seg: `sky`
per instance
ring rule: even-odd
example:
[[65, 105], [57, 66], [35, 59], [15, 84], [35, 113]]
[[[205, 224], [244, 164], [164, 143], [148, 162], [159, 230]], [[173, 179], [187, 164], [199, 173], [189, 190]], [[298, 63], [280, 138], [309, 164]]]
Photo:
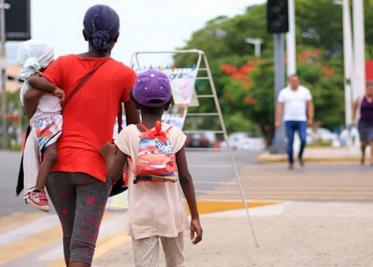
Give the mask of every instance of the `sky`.
[[[94, 4], [107, 4], [116, 10], [121, 20], [120, 39], [113, 51], [113, 57], [128, 64], [131, 56], [135, 51], [173, 50], [184, 45], [193, 32], [203, 27], [207, 21], [220, 15], [233, 16], [244, 12], [247, 6], [264, 3], [265, 0], [159, 0], [100, 0], [31, 0], [31, 19], [32, 37], [46, 42], [54, 47], [57, 56], [72, 53], [78, 53], [86, 51], [87, 45], [82, 36], [82, 23], [85, 11]], [[14, 43], [8, 43], [9, 56], [14, 56]]]

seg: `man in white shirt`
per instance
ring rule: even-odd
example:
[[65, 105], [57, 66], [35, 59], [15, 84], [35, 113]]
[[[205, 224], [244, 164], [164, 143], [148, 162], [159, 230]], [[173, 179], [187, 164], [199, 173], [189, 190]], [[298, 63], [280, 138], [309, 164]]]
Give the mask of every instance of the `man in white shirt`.
[[306, 145], [307, 127], [307, 122], [310, 127], [313, 123], [314, 113], [314, 107], [310, 90], [304, 87], [299, 84], [299, 77], [295, 74], [290, 76], [288, 80], [289, 84], [286, 88], [282, 89], [278, 97], [276, 112], [276, 119], [275, 124], [276, 128], [280, 127], [283, 119], [285, 127], [287, 143], [287, 150], [289, 166], [289, 169], [293, 169], [294, 162], [293, 155], [293, 149], [294, 135], [297, 130], [301, 142], [298, 157], [300, 165], [304, 166], [303, 153]]

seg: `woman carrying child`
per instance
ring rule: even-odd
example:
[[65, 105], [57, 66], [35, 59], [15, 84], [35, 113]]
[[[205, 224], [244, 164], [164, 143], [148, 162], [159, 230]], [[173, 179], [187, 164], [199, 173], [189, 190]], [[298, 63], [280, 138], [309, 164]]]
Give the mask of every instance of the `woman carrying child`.
[[[77, 55], [73, 54], [61, 57], [54, 61], [42, 75], [30, 77], [29, 82], [33, 87], [44, 91], [53, 92], [60, 87], [70, 101], [63, 104], [63, 133], [58, 142], [57, 147], [58, 158], [47, 180], [47, 189], [61, 222], [63, 231], [63, 241], [66, 266], [73, 267], [83, 267], [91, 265], [100, 226], [107, 200], [111, 190], [112, 181], [106, 178], [107, 171], [105, 161], [99, 153], [100, 148], [107, 142], [112, 140], [114, 124], [119, 110], [120, 104], [124, 101], [127, 124], [137, 123], [139, 119], [134, 103], [130, 100], [129, 96], [136, 79], [135, 73], [129, 68], [110, 57], [112, 49], [117, 41], [119, 34], [119, 17], [115, 11], [106, 5], [97, 5], [88, 9], [83, 20], [84, 27], [83, 34], [84, 38], [89, 44], [88, 52]], [[80, 83], [80, 90], [75, 90]]]

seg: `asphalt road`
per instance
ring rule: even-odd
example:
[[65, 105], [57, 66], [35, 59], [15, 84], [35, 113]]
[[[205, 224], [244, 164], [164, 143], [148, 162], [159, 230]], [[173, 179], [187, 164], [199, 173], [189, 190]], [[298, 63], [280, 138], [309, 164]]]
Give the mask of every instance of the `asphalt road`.
[[[245, 195], [250, 200], [373, 200], [373, 168], [369, 166], [362, 167], [357, 163], [307, 163], [305, 168], [296, 167], [295, 171], [287, 171], [285, 163], [275, 164], [256, 164], [257, 152], [243, 151], [235, 151], [234, 154], [240, 174]], [[197, 195], [199, 199], [230, 200], [240, 200], [240, 194], [228, 152], [208, 151], [188, 151], [188, 161], [195, 185]], [[24, 204], [23, 198], [14, 196], [20, 158], [20, 153], [0, 152], [0, 175], [2, 183], [0, 190], [0, 217], [16, 212], [33, 212], [36, 210]]]
[[[259, 255], [258, 262], [268, 258], [268, 253], [274, 251], [272, 257], [277, 264], [279, 260], [288, 261], [287, 257], [293, 255], [294, 247], [303, 249], [302, 255], [325, 255], [324, 251], [315, 251], [320, 240], [329, 241], [329, 230], [334, 231], [332, 236], [343, 236], [343, 233], [354, 233], [357, 237], [339, 254], [332, 251], [328, 257], [335, 260], [348, 252], [360, 250], [356, 255], [364, 259], [367, 254], [366, 250], [371, 240], [364, 241], [369, 234], [362, 232], [371, 222], [365, 217], [370, 214], [373, 197], [373, 168], [369, 166], [360, 166], [356, 163], [307, 163], [305, 168], [296, 167], [294, 171], [287, 170], [285, 163], [277, 164], [255, 164], [256, 153], [240, 151], [234, 153], [240, 171], [242, 184], [246, 195], [250, 202], [274, 200], [285, 201], [280, 204], [281, 210], [289, 209], [290, 213], [278, 213], [278, 208], [269, 206], [267, 211], [258, 209], [258, 217], [253, 216], [253, 221], [262, 245], [265, 249], [262, 253], [246, 254], [254, 249], [248, 248], [244, 237], [247, 221], [244, 215], [233, 219], [235, 212], [230, 215], [217, 213], [216, 217], [202, 217], [206, 235], [203, 247], [198, 246], [198, 252], [187, 245], [188, 265], [193, 266], [227, 266], [227, 262], [233, 266], [244, 266], [249, 260], [255, 262], [256, 258], [242, 260], [242, 255]], [[21, 197], [15, 197], [15, 187], [20, 157], [19, 153], [0, 152], [0, 175], [2, 183], [0, 190], [0, 266], [15, 267], [37, 266], [60, 267], [64, 266], [61, 239], [61, 226], [55, 213], [44, 213], [25, 205]], [[239, 194], [228, 154], [216, 152], [194, 152], [188, 152], [189, 165], [194, 179], [199, 200], [207, 199], [224, 200], [239, 200]], [[123, 233], [124, 212], [107, 210], [100, 228], [100, 233], [95, 254], [95, 266], [123, 266], [123, 262], [130, 267], [132, 251], [130, 244], [130, 238]], [[320, 235], [320, 221], [325, 222], [324, 237]], [[282, 248], [289, 248], [289, 243], [291, 249], [283, 252], [284, 258], [277, 259]], [[340, 241], [323, 243], [328, 249]], [[299, 214], [294, 217], [294, 206], [298, 205]], [[311, 266], [332, 266], [318, 262]], [[220, 208], [231, 203], [219, 201]], [[346, 218], [341, 223], [348, 228], [340, 228], [342, 215]], [[305, 202], [303, 200], [328, 200], [330, 201]], [[276, 216], [266, 214], [269, 210], [273, 210]], [[303, 241], [316, 239], [314, 244]], [[352, 220], [351, 215], [356, 217], [355, 224]], [[304, 209], [311, 204], [312, 210]], [[336, 211], [340, 212], [335, 217], [332, 213]], [[296, 266], [307, 266], [304, 264], [292, 264]], [[271, 216], [261, 220], [261, 216]], [[223, 231], [231, 227], [233, 231]], [[299, 234], [294, 236], [294, 229]], [[226, 260], [226, 255], [232, 256]], [[255, 213], [256, 208], [250, 210]], [[295, 241], [289, 239], [291, 235]], [[340, 266], [353, 266], [349, 264]]]
[[[188, 151], [188, 161], [195, 183], [197, 195], [200, 196], [211, 190], [223, 182], [230, 180], [234, 175], [229, 155], [227, 152], [209, 151]], [[18, 171], [21, 155], [20, 153], [12, 152], [0, 152], [0, 175], [2, 183], [0, 190], [0, 199], [1, 203], [0, 208], [0, 217], [1, 217], [14, 212], [35, 212], [35, 210], [25, 205], [22, 196], [17, 197], [15, 193]], [[246, 164], [255, 162], [257, 152], [241, 151], [236, 151], [234, 154], [239, 168]]]
[[8, 152], [0, 152], [0, 175], [1, 179], [0, 196], [0, 203], [1, 201], [0, 210], [0, 217], [15, 212], [33, 212], [36, 210], [28, 208], [24, 203], [23, 196], [17, 197], [15, 192], [21, 155], [20, 153]]

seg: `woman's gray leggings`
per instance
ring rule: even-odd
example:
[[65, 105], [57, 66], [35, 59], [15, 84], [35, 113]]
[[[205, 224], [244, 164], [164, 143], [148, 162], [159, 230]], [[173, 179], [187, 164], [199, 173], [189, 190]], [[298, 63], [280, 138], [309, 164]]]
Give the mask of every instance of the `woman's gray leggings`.
[[79, 262], [91, 264], [95, 248], [101, 222], [111, 187], [109, 182], [104, 183], [89, 175], [81, 173], [55, 172], [51, 172], [47, 180], [47, 187], [48, 193], [58, 215], [62, 225], [64, 254], [66, 262]]

